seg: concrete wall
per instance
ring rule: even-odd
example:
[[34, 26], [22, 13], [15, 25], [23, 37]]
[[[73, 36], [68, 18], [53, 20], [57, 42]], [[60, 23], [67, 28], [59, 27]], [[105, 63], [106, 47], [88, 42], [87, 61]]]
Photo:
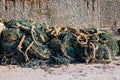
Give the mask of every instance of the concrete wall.
[[120, 0], [101, 0], [100, 7], [101, 5], [100, 11], [100, 15], [101, 27], [108, 27], [115, 28], [117, 28], [115, 27], [120, 28]]
[[0, 17], [1, 17], [8, 20], [9, 19], [25, 19], [29, 17], [33, 18], [36, 22], [43, 23], [43, 22], [48, 24], [50, 26], [60, 25], [65, 26], [74, 27], [78, 27], [82, 28], [87, 27], [118, 27], [120, 24], [120, 0], [0, 0]]

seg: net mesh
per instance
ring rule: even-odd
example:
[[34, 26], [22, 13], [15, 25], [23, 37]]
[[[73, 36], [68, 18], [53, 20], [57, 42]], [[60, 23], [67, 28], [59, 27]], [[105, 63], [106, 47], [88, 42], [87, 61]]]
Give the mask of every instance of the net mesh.
[[0, 42], [0, 47], [1, 45], [0, 52], [0, 63], [3, 64], [16, 64], [29, 67], [33, 65], [40, 65], [44, 63], [49, 64], [66, 64], [71, 63], [74, 61], [76, 61], [85, 63], [106, 62], [111, 62], [114, 58], [116, 55], [118, 51], [118, 47], [116, 41], [113, 37], [114, 35], [102, 30], [94, 28], [80, 29], [76, 29], [68, 27], [48, 27], [44, 24], [34, 24], [28, 21], [24, 20], [12, 20], [4, 22], [4, 25], [7, 27], [3, 30]]

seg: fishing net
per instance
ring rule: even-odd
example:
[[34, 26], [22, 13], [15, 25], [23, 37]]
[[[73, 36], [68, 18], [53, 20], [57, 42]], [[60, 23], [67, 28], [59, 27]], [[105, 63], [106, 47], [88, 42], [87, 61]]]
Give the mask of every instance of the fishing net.
[[68, 27], [58, 27], [60, 26], [54, 27], [48, 27], [44, 24], [37, 24], [32, 22], [28, 20], [11, 20], [9, 21], [3, 22], [6, 28], [2, 31], [1, 35], [0, 44], [1, 48], [0, 49], [0, 64], [15, 64], [27, 67], [38, 66], [44, 64], [66, 64], [71, 63], [74, 61], [85, 63], [107, 62], [108, 63], [112, 61], [118, 52], [118, 48], [115, 38], [114, 40], [114, 35], [108, 33], [108, 32], [95, 28], [80, 29], [76, 29]]

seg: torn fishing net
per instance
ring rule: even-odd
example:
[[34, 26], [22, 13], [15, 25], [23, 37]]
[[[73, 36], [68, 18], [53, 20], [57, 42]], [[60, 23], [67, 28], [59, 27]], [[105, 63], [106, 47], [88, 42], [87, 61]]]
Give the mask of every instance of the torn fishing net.
[[68, 27], [58, 27], [60, 26], [54, 27], [48, 27], [44, 24], [40, 24], [32, 23], [26, 20], [11, 20], [9, 21], [3, 22], [6, 27], [3, 31], [1, 35], [0, 44], [1, 48], [0, 49], [0, 64], [15, 64], [20, 65], [26, 67], [41, 66], [39, 65], [46, 64], [48, 65], [53, 64], [67, 64], [71, 63], [75, 61], [85, 63], [107, 62], [108, 63], [112, 61], [118, 52], [118, 47], [116, 41], [112, 35], [105, 31], [95, 28], [80, 29], [76, 29]]

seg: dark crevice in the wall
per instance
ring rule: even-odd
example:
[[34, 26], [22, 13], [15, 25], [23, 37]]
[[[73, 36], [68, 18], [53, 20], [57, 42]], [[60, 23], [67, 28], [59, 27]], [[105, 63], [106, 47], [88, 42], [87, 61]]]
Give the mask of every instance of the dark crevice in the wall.
[[7, 12], [8, 8], [8, 4], [7, 0], [5, 0], [5, 9]]
[[6, 12], [8, 10], [8, 6], [12, 1], [14, 9], [16, 5], [16, 0], [5, 0], [5, 6], [4, 4]]
[[90, 2], [92, 2], [92, 10], [95, 11], [95, 1], [97, 0], [83, 0], [85, 3], [86, 1], [87, 9], [89, 9]]
[[5, 9], [7, 12], [8, 8], [7, 5], [5, 5]]
[[39, 10], [41, 7], [41, 0], [39, 0]]
[[89, 9], [89, 0], [83, 0], [85, 3], [86, 1], [87, 9]]
[[114, 25], [114, 27], [117, 27], [117, 22], [115, 20]]
[[30, 1], [31, 9], [34, 9], [35, 8], [35, 4], [34, 0], [32, 0]]
[[85, 0], [87, 1], [87, 9], [89, 9], [89, 1]]
[[95, 11], [95, 5], [94, 5], [96, 0], [92, 0], [92, 10]]
[[20, 0], [20, 2], [22, 5], [23, 9], [25, 9], [25, 0]]

